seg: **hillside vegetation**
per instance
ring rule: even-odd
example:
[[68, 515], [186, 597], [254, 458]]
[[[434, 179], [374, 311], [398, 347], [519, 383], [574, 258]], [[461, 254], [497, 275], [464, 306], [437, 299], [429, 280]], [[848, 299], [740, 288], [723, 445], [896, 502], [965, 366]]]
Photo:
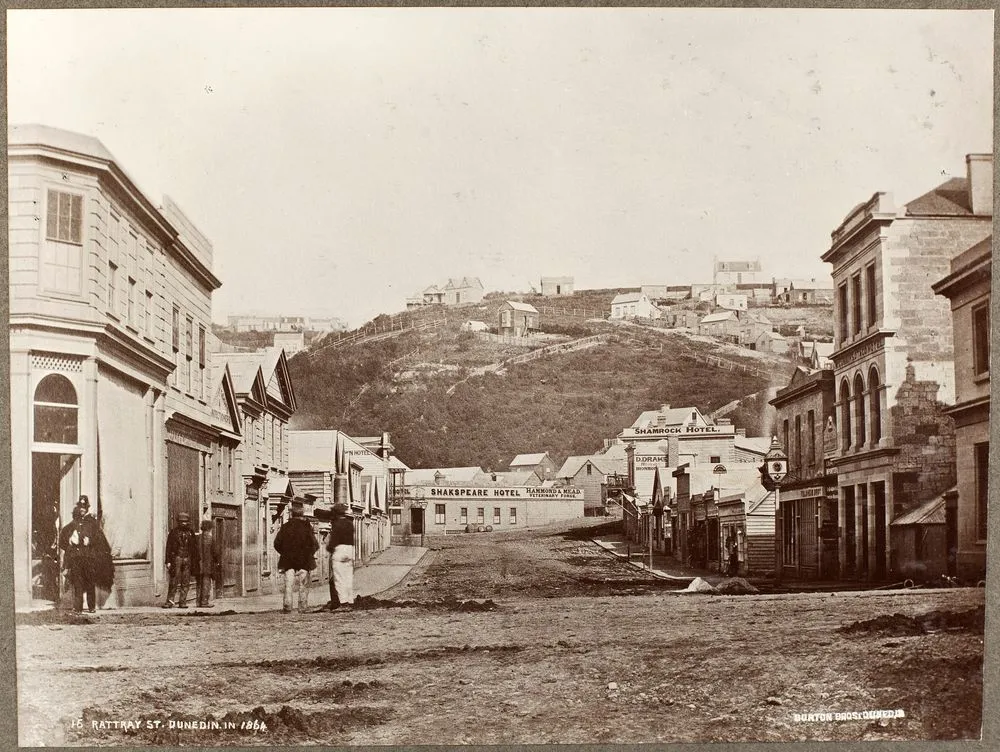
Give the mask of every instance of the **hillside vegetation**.
[[[665, 403], [677, 406], [695, 405], [707, 413], [726, 404], [786, 383], [792, 365], [785, 359], [742, 356], [733, 348], [723, 349], [673, 333], [655, 332], [590, 319], [578, 314], [542, 314], [541, 327], [565, 341], [598, 333], [611, 333], [614, 339], [589, 348], [505, 367], [498, 372], [469, 376], [474, 369], [526, 352], [525, 348], [498, 344], [459, 330], [460, 323], [471, 318], [494, 324], [502, 296], [487, 297], [481, 304], [451, 308], [437, 306], [403, 314], [408, 317], [441, 316], [448, 322], [433, 331], [405, 331], [391, 338], [348, 346], [318, 346], [291, 359], [290, 368], [298, 404], [292, 428], [337, 428], [358, 436], [389, 431], [398, 456], [411, 467], [477, 465], [502, 470], [517, 453], [548, 451], [558, 463], [570, 455], [593, 453], [641, 413]], [[769, 432], [766, 400], [754, 396], [727, 416], [753, 436]], [[576, 295], [561, 298], [522, 297], [537, 307], [585, 308]], [[723, 353], [728, 362], [751, 364], [756, 371], [727, 370], [699, 361], [698, 356]], [[588, 291], [588, 305], [596, 308], [606, 297], [606, 311], [616, 291]]]

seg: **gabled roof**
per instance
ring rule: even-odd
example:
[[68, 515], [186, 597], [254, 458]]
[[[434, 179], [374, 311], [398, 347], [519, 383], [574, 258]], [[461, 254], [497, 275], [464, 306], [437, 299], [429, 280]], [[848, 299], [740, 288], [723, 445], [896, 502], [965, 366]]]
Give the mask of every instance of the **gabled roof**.
[[465, 482], [471, 482], [482, 472], [482, 468], [477, 466], [467, 467], [435, 468], [420, 468], [407, 470], [404, 476], [404, 481], [407, 485], [426, 484], [435, 483], [435, 474], [440, 473], [444, 476], [443, 480], [452, 482], [456, 481]]
[[523, 466], [529, 466], [533, 467], [544, 461], [547, 456], [547, 452], [541, 452], [543, 453], [523, 454], [519, 454], [510, 462], [509, 467], [511, 468], [515, 468]]
[[968, 182], [966, 178], [953, 177], [942, 183], [930, 191], [907, 203], [904, 208], [905, 216], [964, 216], [973, 214], [970, 204]]
[[700, 320], [700, 324], [705, 324], [716, 323], [729, 320], [739, 320], [735, 312], [731, 310], [726, 310], [726, 311], [711, 313], [707, 315]]
[[233, 378], [237, 396], [249, 396], [264, 404], [268, 396], [291, 412], [295, 411], [296, 403], [287, 367], [287, 360], [283, 348], [273, 347], [250, 353], [217, 353], [213, 357], [228, 365]]
[[[893, 520], [890, 524], [896, 526], [909, 525], [946, 524], [945, 507], [945, 494], [941, 495], [928, 501], [907, 513]], [[958, 489], [954, 487], [948, 493], [953, 493]]]
[[539, 313], [532, 305], [523, 302], [506, 300], [505, 304], [510, 306], [514, 310], [530, 313]]
[[[231, 374], [225, 363], [213, 363], [210, 373], [213, 382], [216, 386], [212, 398], [212, 406], [213, 416], [218, 424], [234, 435], [241, 438], [241, 423], [235, 391]], [[223, 420], [222, 415], [228, 416]]]
[[589, 462], [599, 472], [604, 475], [625, 471], [624, 462], [615, 460], [602, 455], [584, 455], [582, 456], [569, 456], [556, 474], [556, 478], [571, 478], [578, 474]]
[[619, 293], [612, 301], [612, 305], [632, 303], [638, 302], [643, 297], [643, 293], [639, 292], [631, 292], [629, 293]]
[[323, 471], [332, 472], [336, 471], [338, 440], [343, 448], [347, 460], [358, 465], [361, 469], [363, 475], [380, 475], [386, 472], [386, 465], [383, 459], [353, 438], [337, 430], [289, 430], [288, 434], [289, 442], [289, 472]]
[[683, 424], [688, 420], [693, 412], [704, 420], [704, 417], [696, 406], [645, 411], [634, 421], [631, 427], [640, 428], [653, 425], [662, 426], [674, 426]]
[[758, 455], [762, 457], [769, 451], [771, 444], [771, 439], [767, 437], [747, 437], [737, 435], [734, 440], [734, 444], [735, 448]]
[[266, 385], [261, 370], [260, 355], [256, 353], [217, 353], [214, 358], [222, 364], [227, 365], [233, 377], [234, 388], [237, 396], [250, 396], [260, 402], [264, 402], [266, 391]]
[[531, 469], [515, 470], [497, 471], [490, 473], [483, 471], [476, 476], [476, 482], [490, 482], [494, 480], [495, 475], [495, 482], [507, 485], [516, 486], [537, 485], [541, 480], [535, 472]]

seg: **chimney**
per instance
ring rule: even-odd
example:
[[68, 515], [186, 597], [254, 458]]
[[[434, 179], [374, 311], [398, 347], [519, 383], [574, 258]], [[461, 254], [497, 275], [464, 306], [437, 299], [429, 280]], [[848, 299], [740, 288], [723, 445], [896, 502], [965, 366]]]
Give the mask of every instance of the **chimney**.
[[992, 216], [993, 210], [993, 154], [970, 154], [966, 157], [970, 204], [973, 215]]
[[630, 442], [626, 447], [628, 475], [628, 482], [630, 489], [634, 490], [635, 468], [635, 444]]

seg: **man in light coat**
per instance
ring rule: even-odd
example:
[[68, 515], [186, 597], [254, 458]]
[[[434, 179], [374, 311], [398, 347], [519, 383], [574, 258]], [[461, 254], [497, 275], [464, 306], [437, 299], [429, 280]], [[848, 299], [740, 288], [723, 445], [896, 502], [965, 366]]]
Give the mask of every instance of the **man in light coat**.
[[332, 509], [334, 515], [326, 548], [330, 554], [330, 609], [334, 610], [340, 607], [350, 608], [354, 601], [353, 577], [354, 571], [354, 524], [347, 505], [338, 502]]

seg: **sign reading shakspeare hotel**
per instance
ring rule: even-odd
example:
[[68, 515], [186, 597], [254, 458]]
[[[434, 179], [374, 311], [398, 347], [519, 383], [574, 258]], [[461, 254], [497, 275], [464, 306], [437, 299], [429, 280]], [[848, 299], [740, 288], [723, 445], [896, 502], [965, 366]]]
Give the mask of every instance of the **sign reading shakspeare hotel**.
[[584, 490], [579, 488], [518, 486], [512, 487], [473, 487], [427, 486], [412, 488], [413, 495], [418, 498], [437, 499], [504, 499], [553, 500], [575, 500], [584, 498]]

